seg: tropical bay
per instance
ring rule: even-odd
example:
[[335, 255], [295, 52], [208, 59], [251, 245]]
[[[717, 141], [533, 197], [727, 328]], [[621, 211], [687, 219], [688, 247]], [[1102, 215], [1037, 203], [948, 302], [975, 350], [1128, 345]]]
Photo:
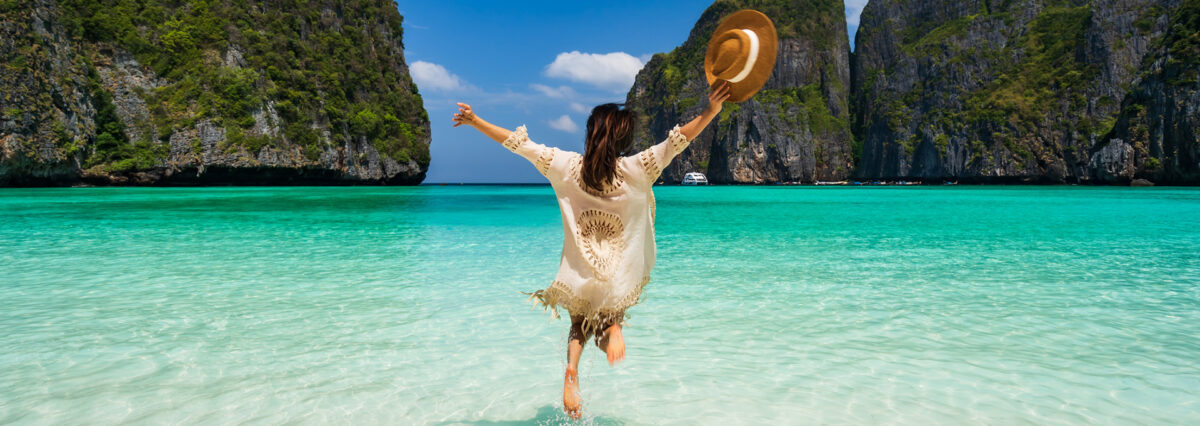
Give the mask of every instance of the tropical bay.
[[[611, 370], [595, 347], [585, 348], [581, 369], [586, 418], [601, 424], [696, 423], [1015, 423], [1063, 424], [1104, 423], [1190, 424], [1200, 419], [1200, 341], [1200, 228], [1200, 190], [1189, 188], [959, 186], [947, 187], [656, 187], [659, 263], [639, 305], [628, 311], [628, 361]], [[414, 187], [142, 188], [3, 189], [0, 193], [0, 277], [0, 329], [0, 424], [237, 423], [555, 423], [568, 420], [557, 405], [566, 323], [530, 306], [523, 292], [543, 287], [552, 279], [562, 241], [562, 223], [549, 186], [425, 186]]]
[[676, 0], [649, 2], [514, 2], [370, 0], [0, 0], [0, 414], [0, 424], [568, 424], [886, 424], [1200, 424], [1200, 73], [1200, 0]]

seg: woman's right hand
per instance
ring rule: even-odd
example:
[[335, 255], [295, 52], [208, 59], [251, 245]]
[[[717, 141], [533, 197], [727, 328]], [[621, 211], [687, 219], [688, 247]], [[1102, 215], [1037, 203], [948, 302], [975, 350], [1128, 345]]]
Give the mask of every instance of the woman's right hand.
[[680, 132], [690, 141], [696, 138], [701, 132], [722, 110], [722, 105], [731, 95], [731, 89], [728, 81], [720, 81], [717, 85], [713, 87], [707, 97], [709, 102], [704, 111], [698, 116], [689, 122], [680, 127]]
[[451, 127], [457, 127], [461, 125], [474, 125], [477, 118], [468, 104], [462, 103], [461, 102], [456, 104], [459, 108], [457, 113], [453, 114], [452, 120], [455, 124]]
[[713, 87], [708, 95], [708, 104], [707, 108], [710, 114], [716, 114], [721, 111], [723, 104], [731, 95], [731, 89], [730, 85], [727, 81], [721, 80], [717, 85]]

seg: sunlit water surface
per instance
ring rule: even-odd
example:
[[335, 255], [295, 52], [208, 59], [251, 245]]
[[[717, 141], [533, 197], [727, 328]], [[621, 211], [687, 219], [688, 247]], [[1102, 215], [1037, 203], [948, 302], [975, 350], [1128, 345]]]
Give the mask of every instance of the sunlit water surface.
[[[657, 187], [659, 260], [642, 303], [629, 311], [628, 360], [612, 369], [593, 345], [585, 350], [581, 376], [586, 420], [603, 424], [1143, 423], [1200, 424], [1200, 190], [1167, 188], [983, 187], [915, 187], [909, 188]], [[521, 292], [546, 286], [554, 276], [562, 241], [559, 213], [550, 187], [426, 187], [405, 188], [6, 189], [0, 197], [0, 424], [204, 424], [301, 422], [310, 424], [559, 423], [567, 323], [532, 309]]]

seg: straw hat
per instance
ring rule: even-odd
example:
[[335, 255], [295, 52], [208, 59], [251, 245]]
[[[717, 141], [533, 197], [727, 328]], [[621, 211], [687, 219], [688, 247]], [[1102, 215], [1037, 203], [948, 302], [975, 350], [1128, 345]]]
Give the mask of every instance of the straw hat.
[[722, 80], [729, 81], [731, 88], [730, 102], [741, 102], [750, 98], [759, 90], [769, 77], [774, 67], [778, 48], [776, 30], [770, 19], [761, 12], [745, 9], [734, 13], [725, 18], [718, 26], [708, 44], [704, 67], [705, 74], [710, 87]]

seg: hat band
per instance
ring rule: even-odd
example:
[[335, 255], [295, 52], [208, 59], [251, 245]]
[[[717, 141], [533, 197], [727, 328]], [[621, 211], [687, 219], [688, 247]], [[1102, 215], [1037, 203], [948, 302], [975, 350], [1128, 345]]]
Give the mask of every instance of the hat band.
[[729, 82], [736, 83], [745, 79], [751, 72], [756, 61], [759, 51], [759, 41], [756, 35], [753, 31], [745, 29], [741, 29], [748, 37], [750, 41], [750, 47], [747, 61], [740, 73], [732, 78], [728, 79]]

